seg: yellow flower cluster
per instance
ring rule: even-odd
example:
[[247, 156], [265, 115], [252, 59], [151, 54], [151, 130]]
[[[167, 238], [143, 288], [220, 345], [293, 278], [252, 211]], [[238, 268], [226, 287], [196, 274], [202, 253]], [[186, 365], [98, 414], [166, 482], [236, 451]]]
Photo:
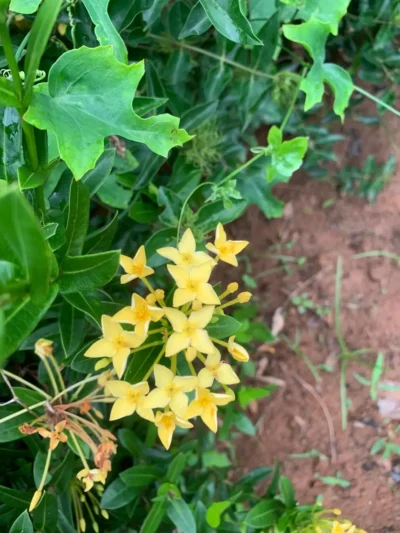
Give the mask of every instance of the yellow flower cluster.
[[[340, 509], [324, 509], [324, 510], [316, 512], [313, 517], [312, 522], [304, 528], [295, 532], [296, 533], [367, 533], [365, 530], [358, 528], [348, 520], [338, 518], [342, 513]], [[334, 517], [328, 516], [326, 515], [334, 515]]]
[[[210, 337], [206, 327], [224, 313], [225, 308], [236, 303], [247, 303], [251, 297], [251, 293], [243, 292], [229, 302], [221, 303], [225, 298], [238, 290], [238, 283], [230, 283], [224, 292], [219, 296], [210, 281], [212, 271], [220, 260], [237, 267], [237, 256], [249, 242], [228, 240], [222, 224], [218, 224], [214, 242], [206, 245], [207, 249], [215, 254], [214, 258], [203, 251], [196, 250], [196, 244], [192, 231], [188, 228], [177, 246], [157, 249], [158, 254], [172, 261], [167, 268], [176, 285], [171, 299], [172, 305], [166, 305], [164, 291], [153, 288], [148, 279], [154, 272], [146, 263], [145, 249], [141, 245], [134, 258], [122, 256], [120, 262], [125, 272], [121, 277], [121, 283], [127, 283], [138, 278], [144, 283], [150, 293], [144, 298], [134, 292], [130, 306], [122, 309], [112, 317], [103, 315], [102, 320], [103, 337], [92, 345], [85, 353], [87, 357], [100, 359], [94, 367], [98, 370], [112, 364], [118, 379], [107, 382], [106, 391], [116, 399], [111, 411], [111, 421], [136, 413], [156, 425], [159, 437], [165, 448], [169, 449], [175, 427], [189, 428], [193, 426], [189, 420], [199, 416], [212, 431], [217, 432], [217, 408], [234, 400], [234, 393], [228, 386], [238, 383], [239, 379], [230, 364], [223, 361], [216, 344], [225, 348], [236, 361], [247, 362], [250, 356], [244, 347], [235, 342], [234, 335], [227, 342]], [[160, 344], [160, 351], [151, 369], [141, 382], [132, 384], [121, 380], [130, 357], [141, 357], [140, 351]], [[177, 375], [177, 359], [179, 355], [185, 358], [192, 375]], [[148, 337], [157, 333], [163, 340], [145, 343]], [[151, 390], [148, 381], [153, 374], [155, 387]], [[121, 324], [129, 324], [134, 331], [127, 331]], [[201, 368], [198, 373], [193, 364], [194, 360]], [[216, 382], [221, 386], [220, 390], [215, 390]], [[159, 327], [153, 328], [152, 324], [159, 322]]]

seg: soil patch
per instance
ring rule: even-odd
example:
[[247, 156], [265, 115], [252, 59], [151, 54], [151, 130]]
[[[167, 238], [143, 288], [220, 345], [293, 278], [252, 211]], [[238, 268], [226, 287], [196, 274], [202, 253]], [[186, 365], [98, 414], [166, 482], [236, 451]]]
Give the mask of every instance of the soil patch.
[[[280, 187], [278, 195], [286, 202], [285, 218], [268, 222], [257, 208], [250, 209], [242, 220], [229, 229], [235, 238], [244, 238], [250, 241], [249, 254], [252, 265], [252, 276], [257, 279], [261, 318], [270, 324], [277, 309], [282, 307], [284, 318], [283, 335], [292, 341], [298, 336], [298, 348], [315, 365], [327, 365], [332, 371], [318, 370], [320, 381], [316, 380], [302, 358], [283, 341], [275, 346], [276, 353], [271, 355], [262, 346], [256, 356], [263, 379], [268, 376], [282, 380], [285, 384], [268, 399], [253, 406], [252, 416], [261, 422], [257, 438], [239, 440], [237, 456], [241, 467], [246, 469], [280, 460], [284, 473], [293, 479], [299, 501], [312, 502], [322, 492], [325, 506], [341, 508], [345, 516], [370, 533], [400, 532], [400, 475], [396, 475], [398, 455], [384, 461], [380, 454], [371, 456], [371, 448], [379, 437], [393, 436], [393, 442], [400, 443], [392, 433], [398, 422], [381, 417], [376, 401], [370, 400], [370, 389], [354, 377], [355, 372], [369, 379], [378, 352], [385, 353], [384, 378], [400, 382], [400, 265], [386, 257], [356, 258], [362, 252], [378, 250], [400, 254], [400, 168], [374, 206], [358, 198], [340, 196], [333, 182], [322, 182], [299, 175], [288, 185]], [[343, 165], [361, 163], [368, 154], [376, 154], [378, 162], [383, 162], [394, 150], [388, 139], [387, 132], [395, 139], [400, 135], [400, 119], [387, 115], [385, 127], [366, 127], [350, 119], [341, 129], [349, 138], [340, 152], [339, 163], [332, 171], [332, 175]], [[348, 363], [347, 394], [350, 401], [348, 427], [342, 431], [340, 395], [340, 349], [334, 325], [335, 274], [339, 255], [343, 260], [341, 319], [343, 335], [349, 350], [368, 349], [372, 351]], [[290, 302], [290, 296], [304, 294], [315, 307], [301, 314]], [[323, 484], [319, 476], [339, 476], [351, 483], [348, 488]], [[304, 454], [316, 449], [328, 458], [295, 458], [292, 454]], [[302, 266], [293, 261], [274, 258], [273, 254], [307, 258]], [[353, 158], [357, 143], [357, 159]]]

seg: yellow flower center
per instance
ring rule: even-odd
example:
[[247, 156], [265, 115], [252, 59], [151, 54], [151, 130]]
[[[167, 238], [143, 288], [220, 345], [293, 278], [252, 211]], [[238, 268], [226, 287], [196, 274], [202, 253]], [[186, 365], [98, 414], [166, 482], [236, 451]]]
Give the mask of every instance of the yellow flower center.
[[189, 336], [193, 334], [198, 328], [194, 324], [189, 321], [188, 321], [185, 328], [183, 332], [187, 334]]
[[199, 283], [198, 281], [190, 280], [189, 280], [187, 285], [187, 289], [192, 291], [195, 292], [197, 291]]
[[161, 423], [164, 427], [164, 428], [168, 430], [173, 429], [175, 425], [174, 422], [173, 418], [170, 416], [163, 416]]
[[192, 254], [188, 253], [182, 253], [181, 256], [182, 263], [187, 264], [193, 263], [192, 262]]
[[202, 408], [205, 408], [209, 406], [212, 402], [210, 402], [209, 398], [205, 397], [204, 397], [200, 399], [199, 402]]
[[166, 392], [171, 396], [174, 395], [177, 390], [178, 390], [177, 386], [173, 383], [172, 383], [166, 388]]
[[225, 244], [220, 246], [219, 248], [219, 252], [222, 254], [227, 254], [234, 253], [234, 245], [232, 242], [228, 242]]
[[143, 265], [132, 265], [132, 273], [138, 276], [139, 276], [143, 273], [144, 267]]
[[122, 336], [119, 337], [115, 339], [115, 344], [117, 345], [118, 349], [122, 348], [126, 348], [128, 346], [125, 340]]
[[138, 322], [146, 322], [150, 320], [150, 314], [147, 307], [143, 306], [141, 307], [136, 309], [135, 312], [135, 317]]
[[135, 401], [133, 402], [137, 402], [140, 398], [141, 396], [140, 392], [132, 390], [130, 392], [129, 390], [128, 397], [129, 399]]

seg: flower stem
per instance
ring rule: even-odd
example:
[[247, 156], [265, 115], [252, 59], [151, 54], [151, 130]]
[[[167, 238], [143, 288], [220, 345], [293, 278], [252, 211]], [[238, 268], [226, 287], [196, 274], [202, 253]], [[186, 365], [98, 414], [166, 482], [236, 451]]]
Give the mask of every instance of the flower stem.
[[48, 394], [44, 391], [38, 387], [25, 380], [17, 375], [14, 374], [4, 369], [0, 371], [2, 375], [3, 374], [15, 380], [36, 391], [41, 394], [48, 399], [51, 399], [51, 395]]
[[158, 355], [154, 363], [144, 377], [142, 381], [147, 381], [151, 375], [153, 371], [154, 367], [161, 359], [164, 354], [165, 350], [165, 344], [162, 349]]
[[38, 491], [42, 491], [44, 487], [49, 469], [50, 465], [51, 458], [52, 452], [51, 448], [49, 447], [43, 472], [39, 487], [38, 486]]
[[211, 341], [215, 343], [219, 344], [225, 347], [228, 347], [228, 343], [225, 342], [215, 338], [211, 337], [210, 336]]
[[46, 404], [47, 400], [44, 400], [44, 401], [36, 403], [36, 404], [29, 406], [29, 408], [24, 408], [17, 412], [0, 419], [0, 425], [6, 422], [23, 414], [31, 411]]
[[46, 356], [42, 356], [44, 357], [40, 357], [40, 358], [44, 365], [54, 391], [55, 395], [60, 395], [56, 397], [58, 397], [61, 395], [56, 381], [51, 367], [48, 360]]
[[22, 102], [23, 96], [23, 87], [17, 63], [14, 54], [11, 40], [8, 28], [7, 29], [6, 19], [7, 13], [5, 8], [0, 8], [0, 36], [3, 47], [4, 54], [11, 72], [12, 80], [17, 98]]
[[83, 453], [83, 451], [76, 437], [72, 431], [69, 431], [69, 435], [71, 436], [71, 440], [72, 440], [74, 444], [82, 462], [84, 466], [87, 470], [90, 470], [90, 468], [86, 459]]
[[97, 375], [90, 375], [85, 378], [85, 379], [74, 384], [68, 387], [62, 391], [57, 395], [53, 397], [52, 402], [53, 402], [63, 395], [63, 394], [87, 384], [88, 383], [96, 380], [100, 377]]

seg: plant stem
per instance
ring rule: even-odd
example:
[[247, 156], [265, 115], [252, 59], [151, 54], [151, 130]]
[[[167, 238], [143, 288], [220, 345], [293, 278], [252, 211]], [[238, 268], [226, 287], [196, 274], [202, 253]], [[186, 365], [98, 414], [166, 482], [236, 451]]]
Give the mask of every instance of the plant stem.
[[179, 42], [168, 38], [149, 33], [147, 35], [148, 37], [161, 42], [167, 42], [174, 46], [204, 55], [216, 60], [216, 61], [221, 62], [228, 64], [233, 67], [244, 71], [256, 76], [262, 77], [270, 79], [274, 79], [276, 76], [248, 67], [240, 63], [238, 63], [225, 57], [205, 50], [201, 48], [195, 46], [189, 45], [183, 42]]
[[282, 133], [291, 115], [298, 97], [302, 80], [304, 79], [309, 68], [305, 67], [304, 67], [301, 74], [301, 78], [298, 83], [295, 91], [292, 98], [290, 105], [280, 127]]
[[63, 395], [63, 394], [80, 387], [88, 383], [96, 380], [97, 381], [99, 377], [98, 375], [90, 375], [85, 378], [85, 379], [78, 382], [68, 387], [62, 391], [57, 395], [53, 397], [52, 402], [53, 402]]
[[75, 446], [77, 451], [84, 466], [87, 470], [90, 470], [90, 468], [84, 455], [81, 447], [76, 437], [72, 431], [69, 431], [69, 435], [71, 436], [71, 440], [72, 440]]
[[161, 359], [165, 351], [165, 344], [162, 349], [158, 355], [156, 359], [151, 367], [144, 377], [142, 381], [147, 381], [151, 375], [153, 371], [154, 367]]
[[0, 425], [8, 421], [21, 415], [31, 411], [46, 404], [47, 400], [44, 400], [44, 401], [36, 403], [36, 404], [29, 406], [29, 408], [24, 408], [17, 412], [0, 419]]
[[335, 280], [335, 307], [334, 314], [336, 335], [341, 351], [340, 358], [341, 358], [340, 381], [341, 416], [342, 418], [342, 428], [344, 431], [347, 427], [347, 391], [346, 387], [347, 365], [347, 359], [348, 349], [344, 340], [341, 327], [341, 287], [343, 268], [343, 261], [342, 256], [338, 256]]
[[3, 7], [0, 11], [0, 36], [3, 47], [4, 53], [8, 63], [11, 73], [14, 87], [17, 98], [22, 102], [23, 96], [23, 87], [22, 82], [20, 78], [19, 69], [15, 58], [9, 31], [6, 24], [6, 11]]
[[400, 111], [391, 106], [362, 88], [355, 85], [353, 85], [355, 91], [356, 91], [363, 95], [372, 100], [376, 103], [380, 105], [393, 113], [398, 116], [400, 116]]
[[52, 452], [52, 451], [49, 447], [43, 472], [39, 487], [38, 486], [38, 491], [42, 491], [44, 487], [46, 480], [47, 475], [49, 470]]
[[38, 387], [25, 380], [17, 375], [14, 374], [8, 371], [3, 369], [2, 371], [1, 369], [1, 373], [13, 379], [38, 392], [48, 399], [51, 399], [51, 395], [47, 394], [46, 392], [42, 390]]
[[55, 395], [63, 395], [60, 392], [56, 381], [52, 370], [49, 362], [46, 356], [42, 357], [40, 357], [40, 358], [44, 365], [47, 373], [50, 379], [51, 384], [53, 388]]

